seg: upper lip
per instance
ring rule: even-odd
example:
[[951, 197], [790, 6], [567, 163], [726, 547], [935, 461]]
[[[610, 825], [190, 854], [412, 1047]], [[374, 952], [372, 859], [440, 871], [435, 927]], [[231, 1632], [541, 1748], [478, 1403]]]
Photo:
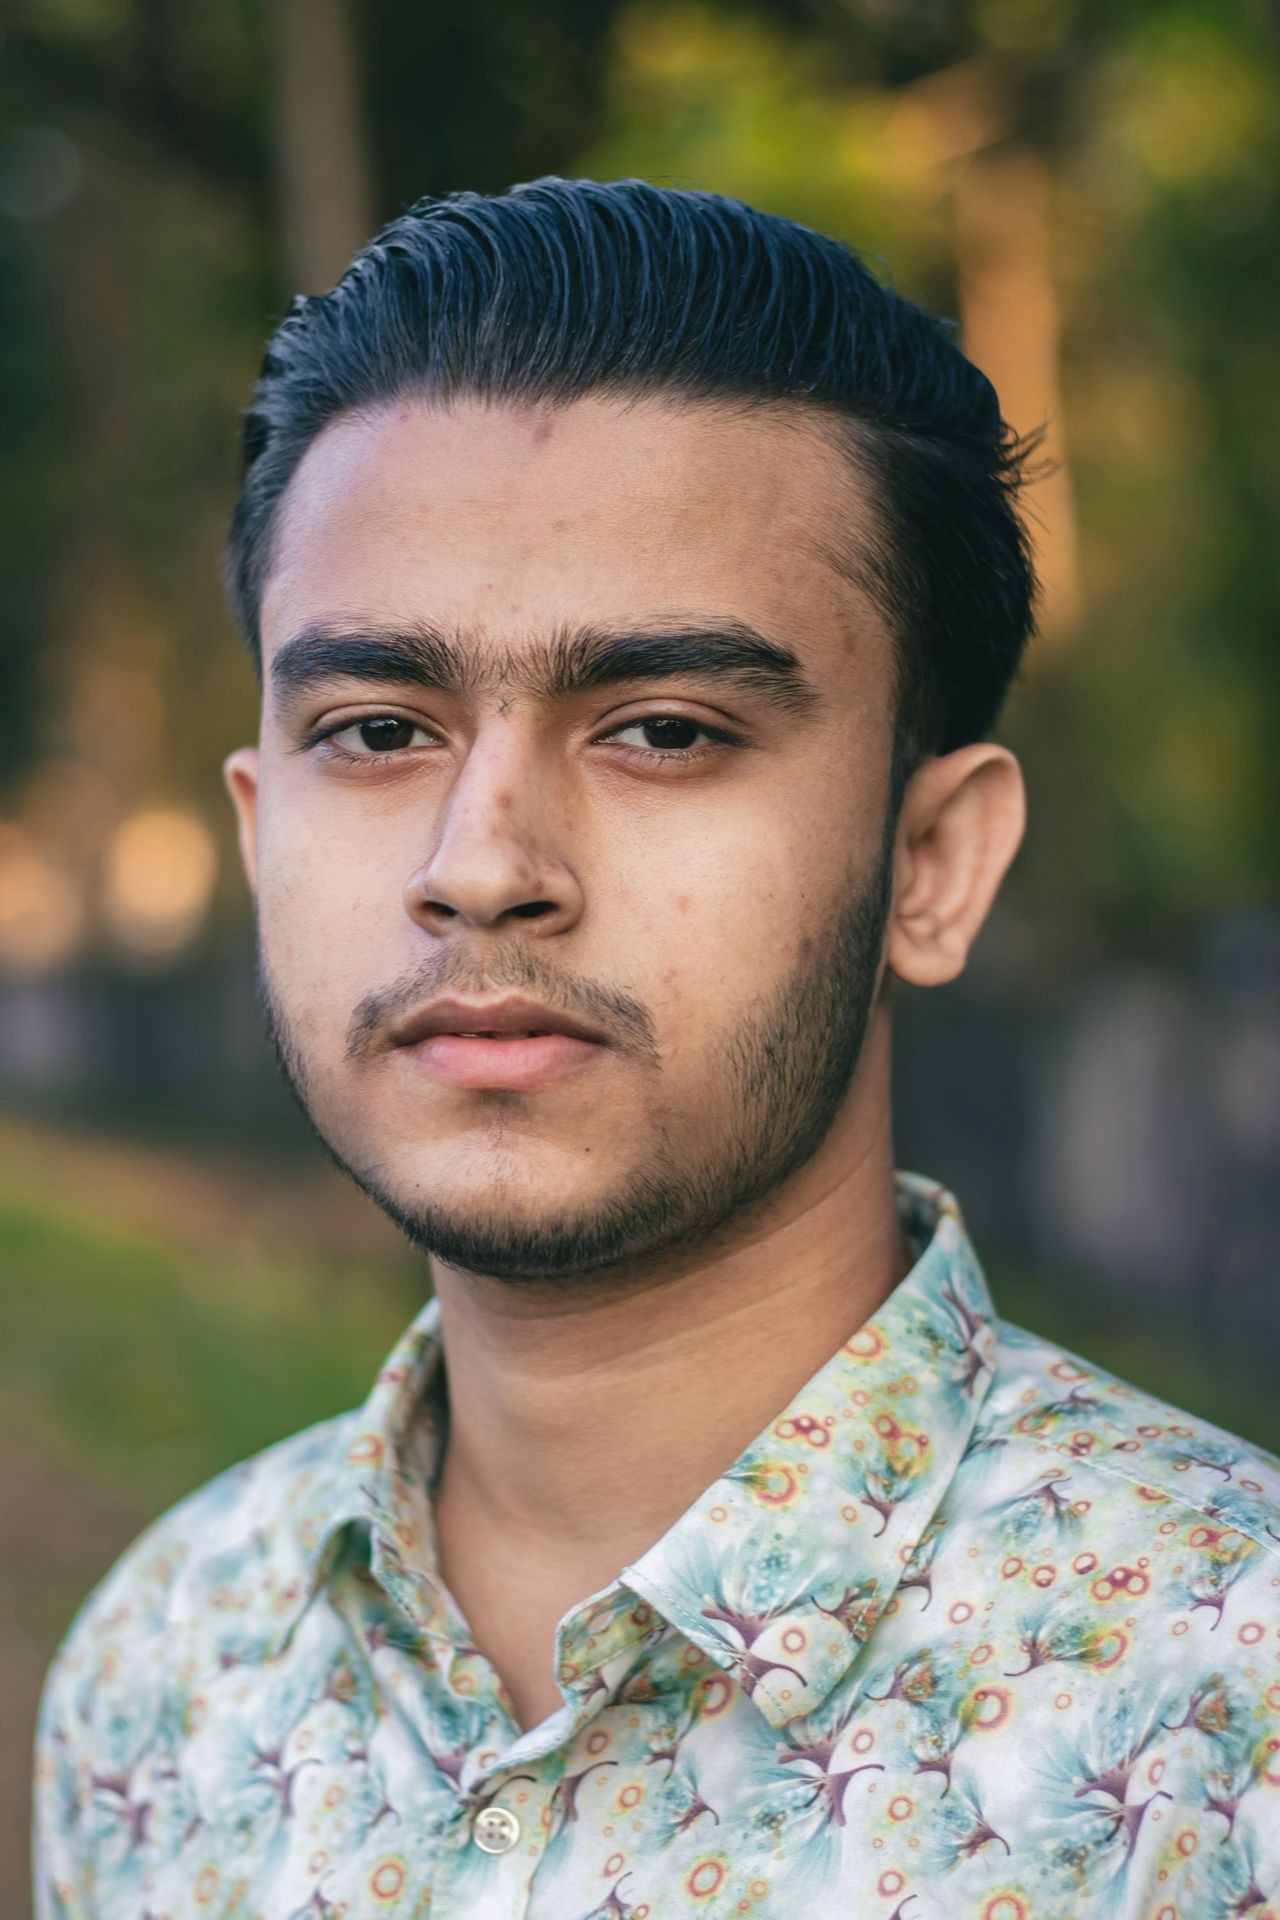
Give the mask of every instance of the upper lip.
[[412, 1045], [438, 1033], [547, 1032], [561, 1033], [600, 1044], [604, 1038], [598, 1031], [571, 1017], [529, 1000], [517, 997], [490, 1002], [443, 998], [431, 1002], [414, 1012], [397, 1030], [394, 1037], [399, 1045]]

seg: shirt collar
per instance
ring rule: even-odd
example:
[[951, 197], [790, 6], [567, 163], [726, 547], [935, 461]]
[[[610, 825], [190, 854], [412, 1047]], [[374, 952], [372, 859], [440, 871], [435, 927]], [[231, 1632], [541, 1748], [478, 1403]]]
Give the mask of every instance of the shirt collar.
[[834, 1355], [720, 1478], [620, 1579], [736, 1679], [774, 1728], [814, 1711], [851, 1666], [899, 1585], [967, 1447], [996, 1363], [995, 1309], [954, 1194], [924, 1176], [897, 1171], [894, 1199], [904, 1228], [922, 1249], [913, 1267], [874, 1314]]
[[[995, 1310], [954, 1193], [924, 1176], [898, 1169], [894, 1176], [894, 1201], [904, 1230], [921, 1250], [915, 1264], [872, 1317], [840, 1348], [768, 1427], [644, 1555], [621, 1572], [618, 1588], [593, 1598], [563, 1622], [557, 1650], [562, 1680], [586, 1687], [605, 1645], [616, 1651], [618, 1634], [600, 1631], [626, 1593], [637, 1598], [635, 1638], [650, 1625], [650, 1607], [737, 1681], [775, 1728], [814, 1711], [846, 1672], [895, 1594], [966, 1448], [996, 1365]], [[283, 1625], [286, 1638], [320, 1584], [339, 1535], [356, 1522], [370, 1528], [370, 1570], [425, 1635], [451, 1640], [459, 1627], [438, 1578], [431, 1500], [446, 1420], [438, 1303], [432, 1299], [419, 1313], [386, 1361], [364, 1406], [339, 1425], [344, 1444], [300, 1492], [296, 1524], [308, 1565], [300, 1603]]]

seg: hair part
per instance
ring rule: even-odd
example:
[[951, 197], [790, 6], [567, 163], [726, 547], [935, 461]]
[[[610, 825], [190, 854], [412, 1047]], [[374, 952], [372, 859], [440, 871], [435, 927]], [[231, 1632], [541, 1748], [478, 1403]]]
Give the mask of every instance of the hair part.
[[868, 585], [891, 633], [895, 725], [891, 815], [919, 761], [984, 737], [994, 725], [1034, 628], [1037, 585], [1018, 498], [1041, 435], [1020, 438], [1002, 418], [993, 385], [957, 346], [953, 327], [879, 281], [850, 247], [795, 222], [705, 191], [546, 177], [493, 196], [467, 192], [420, 200], [363, 248], [330, 293], [297, 297], [270, 340], [244, 421], [242, 481], [230, 524], [223, 575], [231, 611], [260, 673], [260, 613], [284, 491], [309, 445], [332, 419], [406, 398], [564, 404], [589, 394], [659, 395], [752, 408], [786, 401], [814, 411], [840, 438], [877, 516]]

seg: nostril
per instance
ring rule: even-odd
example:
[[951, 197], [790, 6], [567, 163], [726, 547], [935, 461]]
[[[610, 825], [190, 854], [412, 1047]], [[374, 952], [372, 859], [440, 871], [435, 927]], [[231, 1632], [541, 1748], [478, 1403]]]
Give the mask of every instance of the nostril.
[[521, 904], [512, 910], [520, 916], [528, 918], [537, 917], [554, 910], [554, 903], [549, 901], [535, 901]]

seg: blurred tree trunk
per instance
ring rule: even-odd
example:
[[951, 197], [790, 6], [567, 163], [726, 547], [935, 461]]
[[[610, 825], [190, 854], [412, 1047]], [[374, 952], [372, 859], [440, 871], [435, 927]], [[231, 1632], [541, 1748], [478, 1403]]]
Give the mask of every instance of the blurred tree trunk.
[[294, 292], [317, 293], [329, 289], [373, 231], [374, 215], [361, 89], [347, 0], [271, 0], [275, 61], [275, 122], [282, 233], [286, 267]]
[[1060, 313], [1053, 272], [1049, 175], [1045, 165], [1030, 149], [1009, 146], [975, 154], [955, 171], [956, 227], [962, 340], [967, 353], [995, 384], [1005, 418], [1022, 434], [1045, 425], [1042, 453], [1052, 464], [1028, 489], [1029, 519], [1042, 591], [1039, 627], [1041, 646], [1063, 644], [1076, 629], [1082, 612], [1073, 485], [1064, 430], [1060, 370]]

